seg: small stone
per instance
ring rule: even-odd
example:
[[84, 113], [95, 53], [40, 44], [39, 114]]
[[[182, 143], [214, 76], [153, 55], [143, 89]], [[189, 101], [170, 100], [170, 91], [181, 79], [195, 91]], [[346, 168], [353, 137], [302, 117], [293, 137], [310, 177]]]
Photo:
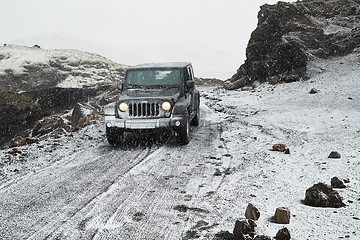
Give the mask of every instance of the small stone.
[[312, 88], [309, 92], [309, 94], [315, 94], [319, 92], [319, 90], [315, 88]]
[[331, 178], [331, 187], [334, 188], [346, 188], [346, 187], [343, 182], [344, 181], [340, 180], [338, 177], [335, 177]]
[[290, 154], [290, 149], [288, 148], [286, 148], [284, 152], [286, 154]]
[[341, 158], [340, 152], [339, 154], [337, 151], [333, 151], [329, 154], [328, 158], [331, 158], [336, 159]]
[[276, 233], [275, 239], [280, 240], [290, 240], [291, 238], [291, 236], [289, 231], [286, 227], [281, 229], [280, 229], [277, 234]]
[[217, 176], [221, 176], [222, 174], [220, 170], [218, 169], [216, 169], [214, 174], [212, 175]]
[[272, 146], [272, 150], [274, 151], [285, 152], [286, 150], [287, 149], [285, 144], [275, 144]]
[[260, 212], [259, 211], [253, 204], [249, 203], [245, 211], [245, 217], [246, 219], [250, 219], [255, 221], [259, 219], [260, 215]]
[[290, 210], [288, 208], [282, 207], [280, 207], [276, 209], [275, 214], [275, 222], [279, 224], [289, 224], [290, 222]]

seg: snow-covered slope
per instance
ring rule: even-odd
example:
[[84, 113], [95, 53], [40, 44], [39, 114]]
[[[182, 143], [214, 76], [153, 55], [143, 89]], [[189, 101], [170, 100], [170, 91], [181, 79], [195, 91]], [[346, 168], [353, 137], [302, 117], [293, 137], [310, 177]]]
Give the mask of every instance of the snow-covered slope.
[[93, 87], [97, 85], [111, 84], [120, 78], [126, 68], [125, 65], [115, 63], [106, 58], [99, 55], [76, 50], [57, 49], [53, 50], [48, 50], [35, 47], [29, 47], [14, 45], [6, 45], [0, 47], [0, 86], [2, 86], [2, 90], [24, 90], [48, 87], [76, 88], [89, 87]]

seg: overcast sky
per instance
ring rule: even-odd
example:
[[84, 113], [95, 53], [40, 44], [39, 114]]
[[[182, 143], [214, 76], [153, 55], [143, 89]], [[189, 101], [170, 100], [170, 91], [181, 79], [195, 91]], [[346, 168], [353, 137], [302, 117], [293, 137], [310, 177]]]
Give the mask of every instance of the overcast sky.
[[[129, 51], [136, 48], [143, 49], [154, 49], [147, 52], [147, 57], [152, 53], [152, 60], [157, 61], [168, 60], [171, 56], [171, 52], [175, 55], [173, 59], [177, 61], [180, 54], [176, 54], [176, 46], [189, 46], [192, 50], [185, 55], [187, 61], [201, 61], [204, 68], [208, 64], [209, 68], [219, 65], [219, 71], [235, 72], [245, 59], [245, 49], [251, 33], [255, 29], [257, 22], [257, 13], [262, 5], [266, 3], [273, 4], [278, 1], [272, 0], [250, 0], [246, 1], [236, 0], [105, 0], [61, 0], [57, 1], [45, 0], [0, 0], [1, 4], [0, 25], [1, 32], [0, 37], [0, 44], [9, 43], [19, 39], [29, 39], [39, 36], [53, 35], [89, 41], [94, 43], [113, 47], [128, 48]], [[127, 60], [122, 58], [115, 59], [127, 64], [134, 64], [142, 61], [141, 57], [131, 59]], [[201, 60], [198, 56], [191, 56], [191, 51], [198, 55], [210, 54], [208, 58], [202, 56]], [[166, 57], [155, 53], [161, 51], [161, 46], [164, 46], [163, 52], [167, 51]], [[227, 57], [228, 61], [223, 64], [219, 62], [210, 62]], [[40, 42], [39, 45], [47, 45]], [[137, 56], [142, 55], [138, 51]], [[115, 56], [107, 56], [113, 59]], [[217, 59], [216, 55], [221, 55]]]

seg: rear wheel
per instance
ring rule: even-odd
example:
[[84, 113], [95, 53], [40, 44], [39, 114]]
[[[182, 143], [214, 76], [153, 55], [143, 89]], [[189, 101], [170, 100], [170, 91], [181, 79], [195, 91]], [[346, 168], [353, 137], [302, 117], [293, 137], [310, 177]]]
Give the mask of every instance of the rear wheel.
[[178, 130], [177, 135], [178, 141], [181, 145], [185, 145], [189, 143], [190, 127], [189, 117], [190, 116], [186, 115], [184, 123], [184, 126], [183, 126]]
[[124, 132], [115, 127], [106, 127], [106, 135], [108, 143], [113, 146], [117, 146], [121, 145], [122, 142], [124, 137]]

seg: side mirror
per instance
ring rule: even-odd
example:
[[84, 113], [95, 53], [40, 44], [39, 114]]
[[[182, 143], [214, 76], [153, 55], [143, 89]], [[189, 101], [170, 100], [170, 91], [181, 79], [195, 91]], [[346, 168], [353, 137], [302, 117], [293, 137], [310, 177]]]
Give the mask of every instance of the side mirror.
[[190, 80], [186, 82], [186, 90], [189, 91], [195, 87], [195, 84], [193, 80]]
[[193, 89], [195, 85], [193, 80], [190, 80], [186, 82], [186, 85], [187, 89]]

